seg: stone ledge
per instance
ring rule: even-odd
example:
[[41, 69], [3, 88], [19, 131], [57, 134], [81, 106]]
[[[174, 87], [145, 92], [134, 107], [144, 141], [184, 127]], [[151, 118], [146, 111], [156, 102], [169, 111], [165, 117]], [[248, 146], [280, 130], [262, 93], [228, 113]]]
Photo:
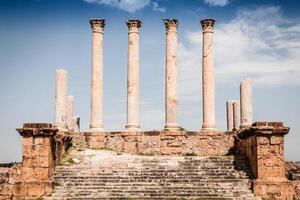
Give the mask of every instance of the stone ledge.
[[242, 139], [245, 138], [252, 136], [269, 135], [284, 135], [288, 133], [290, 128], [283, 125], [283, 122], [272, 122], [261, 121], [253, 123], [251, 127], [241, 130], [241, 131], [238, 135], [238, 137]]
[[58, 131], [59, 131], [57, 128], [53, 127], [51, 123], [24, 123], [23, 126], [23, 128], [19, 128], [15, 129], [20, 133], [21, 136], [55, 136]]

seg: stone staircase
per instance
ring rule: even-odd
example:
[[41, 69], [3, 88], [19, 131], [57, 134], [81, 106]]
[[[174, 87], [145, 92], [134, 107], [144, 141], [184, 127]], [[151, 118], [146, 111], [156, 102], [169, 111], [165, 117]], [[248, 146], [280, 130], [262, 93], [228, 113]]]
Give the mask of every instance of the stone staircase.
[[152, 156], [132, 155], [101, 150], [88, 150], [74, 151], [71, 155], [74, 163], [57, 167], [53, 178], [55, 187], [51, 197], [46, 197], [47, 200], [80, 199], [185, 199], [191, 199], [222, 200], [220, 199], [256, 200], [260, 198], [254, 196], [251, 190], [250, 170], [244, 158], [237, 158], [236, 163], [233, 156], [198, 157], [192, 156]]

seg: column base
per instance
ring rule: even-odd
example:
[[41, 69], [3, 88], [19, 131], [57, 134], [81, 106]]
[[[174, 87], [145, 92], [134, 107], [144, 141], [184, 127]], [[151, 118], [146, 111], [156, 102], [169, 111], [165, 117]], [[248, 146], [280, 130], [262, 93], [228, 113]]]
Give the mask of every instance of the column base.
[[252, 127], [251, 126], [251, 124], [241, 124], [240, 127], [240, 129], [244, 129]]
[[207, 124], [203, 124], [202, 126], [202, 130], [214, 131], [217, 130], [215, 125]]
[[102, 125], [90, 125], [90, 130], [89, 128], [88, 132], [104, 132], [104, 129]]
[[166, 124], [164, 127], [164, 131], [176, 131], [180, 130], [180, 126], [179, 128], [178, 124]]
[[135, 124], [127, 124], [125, 127], [125, 131], [141, 131], [140, 126], [141, 125]]

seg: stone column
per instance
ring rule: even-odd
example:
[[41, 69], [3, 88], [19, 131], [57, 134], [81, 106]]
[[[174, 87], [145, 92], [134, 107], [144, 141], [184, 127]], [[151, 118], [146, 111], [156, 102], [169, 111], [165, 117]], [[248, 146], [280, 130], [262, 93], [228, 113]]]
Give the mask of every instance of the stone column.
[[240, 101], [234, 101], [233, 104], [233, 130], [238, 130], [240, 126]]
[[240, 88], [240, 103], [241, 123], [240, 128], [246, 128], [251, 126], [252, 122], [253, 115], [252, 106], [252, 92], [251, 83], [249, 79], [244, 79], [241, 81]]
[[60, 70], [56, 70], [56, 82], [55, 101], [55, 124], [57, 128], [62, 129], [66, 129], [66, 114], [67, 94], [67, 71], [63, 69], [58, 69]]
[[208, 130], [214, 130], [215, 128], [215, 89], [214, 70], [213, 47], [213, 33], [215, 21], [214, 19], [203, 19], [205, 20], [201, 20], [201, 22], [203, 33], [203, 48], [202, 55], [203, 53], [202, 62], [202, 92], [203, 114], [203, 123], [202, 128]]
[[73, 124], [74, 132], [80, 132], [80, 117], [78, 116], [74, 117], [73, 118]]
[[67, 96], [67, 102], [66, 115], [66, 119], [67, 127], [69, 130], [73, 130], [73, 100], [74, 100], [73, 96]]
[[233, 129], [233, 119], [234, 121], [233, 116], [233, 101], [229, 100], [226, 103], [227, 119], [227, 131], [232, 131]]
[[177, 117], [177, 95], [178, 91], [177, 86], [177, 63], [176, 59], [177, 55], [177, 36], [178, 20], [176, 19], [163, 19], [166, 29], [166, 63], [165, 86], [165, 129], [168, 130], [178, 130]]
[[92, 62], [91, 85], [91, 116], [90, 131], [95, 132], [103, 132], [103, 35], [105, 23], [105, 19], [90, 19], [90, 23], [92, 30]]
[[126, 130], [132, 130], [132, 131], [141, 129], [140, 128], [139, 121], [139, 29], [141, 26], [142, 22], [139, 20], [128, 20], [126, 23], [128, 27], [128, 61], [127, 94], [127, 119]]

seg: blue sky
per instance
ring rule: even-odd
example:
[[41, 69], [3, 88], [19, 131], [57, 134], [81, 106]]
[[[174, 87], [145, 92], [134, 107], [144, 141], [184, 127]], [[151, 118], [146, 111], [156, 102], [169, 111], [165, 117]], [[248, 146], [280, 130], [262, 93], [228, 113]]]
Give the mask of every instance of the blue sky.
[[216, 95], [216, 118], [218, 129], [225, 130], [226, 125], [225, 104], [227, 99], [239, 99], [239, 85], [241, 78], [250, 77], [253, 84], [254, 120], [284, 121], [291, 129], [290, 133], [286, 136], [285, 147], [287, 159], [300, 161], [300, 125], [299, 121], [300, 103], [300, 13], [300, 1], [294, 0], [127, 0], [0, 0], [0, 89], [1, 93], [0, 104], [0, 128], [1, 132], [0, 147], [0, 162], [21, 161], [21, 138], [14, 128], [22, 127], [22, 122], [54, 122], [54, 102], [55, 70], [62, 67], [68, 71], [69, 85], [69, 94], [74, 95], [75, 115], [81, 116], [82, 130], [88, 129], [90, 114], [90, 74], [91, 52], [91, 32], [88, 19], [92, 17], [106, 18], [104, 39], [104, 125], [106, 130], [123, 130], [126, 120], [126, 80], [127, 58], [127, 28], [124, 21], [131, 18], [137, 18], [143, 21], [140, 37], [140, 73], [141, 85], [140, 116], [141, 126], [143, 130], [162, 129], [164, 124], [164, 78], [165, 56], [165, 29], [162, 18], [175, 18], [179, 19], [178, 41], [179, 107], [179, 125], [189, 130], [199, 130], [202, 124], [201, 91], [201, 29], [199, 21], [204, 18], [213, 18], [217, 20], [214, 39], [215, 51]]

